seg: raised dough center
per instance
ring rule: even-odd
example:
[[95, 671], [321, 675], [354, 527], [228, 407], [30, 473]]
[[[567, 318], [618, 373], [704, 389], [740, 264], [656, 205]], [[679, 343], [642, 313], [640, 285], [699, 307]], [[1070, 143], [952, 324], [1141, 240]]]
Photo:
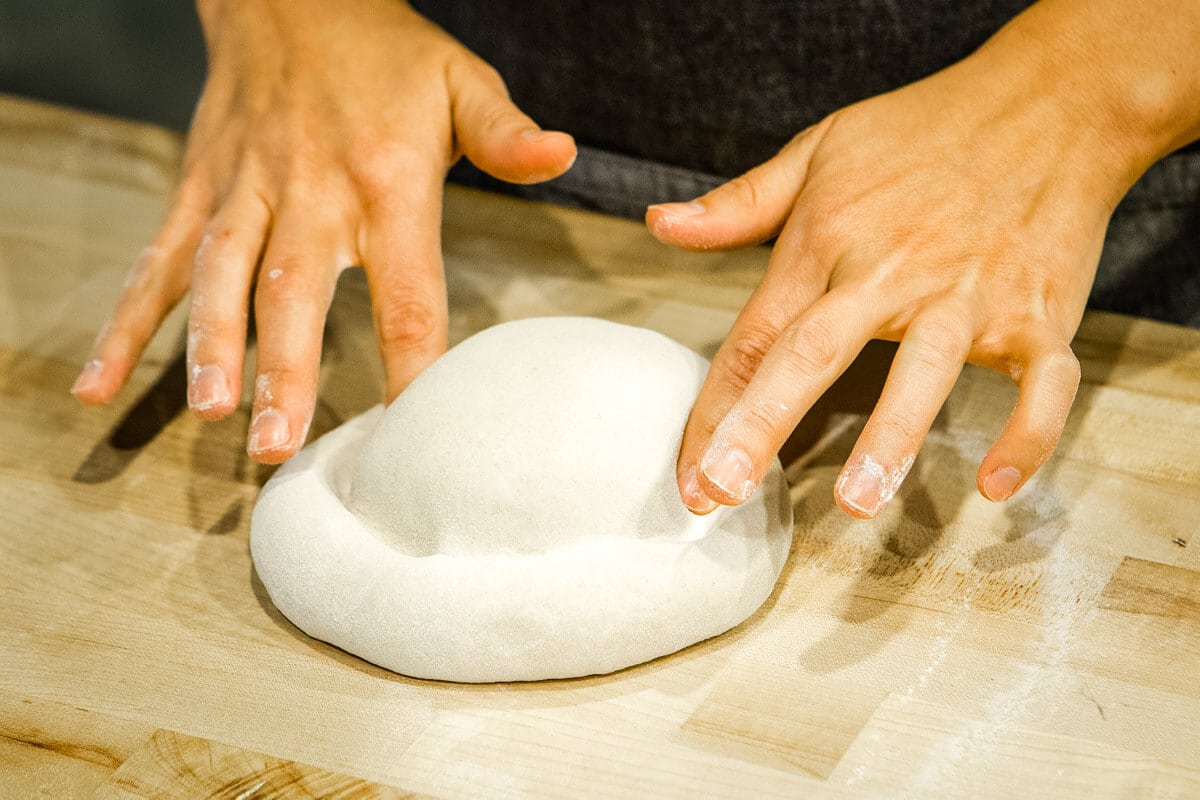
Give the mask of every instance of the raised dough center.
[[659, 334], [600, 321], [563, 318], [539, 320], [537, 325], [504, 325], [465, 342], [436, 363], [393, 403], [355, 462], [347, 506], [394, 547], [412, 555], [543, 552], [594, 537], [696, 539], [710, 522], [686, 512], [675, 485], [675, 464], [684, 422], [705, 374], [705, 360]]

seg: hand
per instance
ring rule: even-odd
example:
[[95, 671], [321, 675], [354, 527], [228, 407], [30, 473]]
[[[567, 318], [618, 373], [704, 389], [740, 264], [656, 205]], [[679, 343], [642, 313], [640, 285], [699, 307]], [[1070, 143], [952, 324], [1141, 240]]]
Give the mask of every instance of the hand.
[[1127, 157], [1121, 141], [1085, 92], [1076, 105], [1050, 93], [1077, 88], [1046, 77], [1038, 60], [1009, 38], [926, 80], [841, 110], [795, 138], [775, 158], [691, 203], [651, 206], [646, 222], [660, 241], [691, 249], [731, 248], [778, 237], [765, 275], [721, 347], [688, 421], [678, 461], [679, 488], [686, 505], [697, 514], [746, 500], [797, 423], [872, 337], [901, 342], [882, 394], [835, 485], [836, 501], [852, 517], [872, 518], [893, 498], [965, 361], [1009, 374], [1020, 388], [1015, 410], [979, 468], [977, 484], [985, 498], [1007, 500], [1038, 469], [1056, 447], [1080, 380], [1079, 366], [1069, 345], [1081, 319], [1112, 208], [1148, 162]]
[[259, 461], [275, 464], [290, 457], [304, 442], [314, 406], [324, 321], [339, 272], [358, 263], [366, 268], [390, 400], [446, 348], [447, 313], [440, 247], [441, 196], [446, 170], [462, 153], [495, 178], [530, 183], [561, 175], [575, 159], [574, 142], [567, 134], [543, 132], [510, 101], [500, 75], [439, 29], [395, 0], [360, 0], [338, 3], [243, 0], [199, 5], [212, 65], [188, 139], [182, 181], [162, 229], [139, 261], [73, 392], [85, 403], [107, 403], [125, 383], [150, 337], [190, 287], [192, 292], [187, 344], [188, 404], [202, 419], [221, 419], [238, 405], [251, 295], [258, 334], [258, 362], [248, 452]]

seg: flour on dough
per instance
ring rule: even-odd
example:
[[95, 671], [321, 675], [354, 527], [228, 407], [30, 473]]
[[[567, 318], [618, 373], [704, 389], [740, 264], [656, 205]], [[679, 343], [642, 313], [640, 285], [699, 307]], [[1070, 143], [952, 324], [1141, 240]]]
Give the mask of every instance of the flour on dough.
[[606, 673], [656, 658], [725, 631], [747, 618], [769, 595], [790, 548], [792, 521], [787, 488], [777, 462], [749, 502], [699, 518], [686, 511], [675, 487], [675, 461], [685, 421], [708, 367], [705, 359], [658, 333], [595, 319], [554, 316], [497, 325], [465, 341], [432, 365], [385, 410], [379, 406], [333, 430], [285, 464], [265, 486], [254, 511], [250, 544], [256, 568], [276, 607], [306, 633], [396, 672], [416, 677], [465, 682], [536, 680]]

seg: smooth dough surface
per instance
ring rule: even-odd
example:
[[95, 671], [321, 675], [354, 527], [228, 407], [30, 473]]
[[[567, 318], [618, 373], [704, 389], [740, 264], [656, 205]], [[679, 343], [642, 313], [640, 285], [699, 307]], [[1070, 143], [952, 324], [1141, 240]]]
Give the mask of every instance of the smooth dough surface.
[[264, 487], [254, 512], [250, 542], [256, 569], [277, 608], [304, 632], [391, 670], [416, 677], [465, 682], [537, 680], [606, 673], [659, 657], [728, 630], [748, 617], [769, 595], [791, 547], [792, 515], [786, 484], [777, 462], [749, 502], [699, 518], [685, 510], [675, 488], [675, 462], [684, 424], [704, 377], [708, 362], [680, 344], [651, 331], [588, 318], [555, 317], [504, 323], [465, 340], [429, 368], [387, 408], [376, 407], [322, 437], [284, 465]]

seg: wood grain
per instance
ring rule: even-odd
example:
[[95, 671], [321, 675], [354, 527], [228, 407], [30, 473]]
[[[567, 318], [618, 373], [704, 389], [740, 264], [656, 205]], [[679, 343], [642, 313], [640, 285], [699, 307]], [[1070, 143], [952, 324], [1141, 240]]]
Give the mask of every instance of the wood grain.
[[107, 717], [93, 711], [0, 690], [0, 798], [44, 798], [48, 800], [70, 800], [93, 797], [96, 791], [111, 775], [146, 739], [152, 730], [151, 725]]
[[1200, 626], [1200, 571], [1193, 570], [1136, 558], [1126, 557], [1105, 588], [1097, 605], [1102, 609], [1155, 616]]
[[[1006, 376], [965, 368], [895, 503], [875, 521], [852, 522], [832, 504], [832, 484], [875, 402], [895, 347], [874, 342], [806, 417], [782, 451], [797, 521], [795, 545], [774, 596], [744, 626], [674, 655], [606, 677], [518, 685], [467, 686], [406, 680], [304, 636], [275, 611], [252, 570], [246, 542], [252, 503], [271, 470], [251, 464], [242, 451], [249, 399], [225, 422], [203, 425], [184, 409], [182, 310], [170, 316], [121, 396], [109, 407], [85, 410], [66, 394], [129, 269], [161, 219], [177, 172], [180, 140], [161, 130], [0, 97], [0, 598], [0, 795], [5, 797], [256, 796], [426, 796], [440, 798], [940, 797], [1200, 797], [1200, 705], [1197, 579], [1200, 563], [1200, 332], [1107, 314], [1087, 314], [1074, 344], [1085, 379], [1058, 453], [1012, 502], [992, 505], [976, 495], [974, 471], [1010, 411], [1015, 392]], [[446, 194], [444, 240], [453, 342], [499, 321], [536, 314], [590, 314], [659, 330], [710, 356], [767, 263], [767, 250], [692, 255], [662, 248], [638, 224], [451, 188]], [[363, 275], [351, 270], [341, 278], [326, 332], [314, 437], [378, 401], [382, 382]]]
[[308, 766], [285, 761], [170, 731], [157, 730], [145, 745], [132, 755], [95, 794], [96, 800], [156, 800], [161, 797], [176, 800], [253, 800], [257, 798], [292, 798], [302, 800], [420, 800], [416, 795]]

